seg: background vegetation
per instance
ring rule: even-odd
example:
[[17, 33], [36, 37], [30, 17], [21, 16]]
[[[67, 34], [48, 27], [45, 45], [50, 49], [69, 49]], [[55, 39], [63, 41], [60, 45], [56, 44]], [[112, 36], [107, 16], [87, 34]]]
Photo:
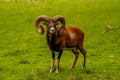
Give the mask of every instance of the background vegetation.
[[[34, 2], [29, 2], [26, 0], [19, 0], [16, 2], [10, 1], [8, 2], [0, 0], [0, 80], [119, 80], [120, 78], [120, 30], [113, 30], [105, 34], [103, 34], [104, 29], [109, 25], [113, 27], [120, 27], [120, 1], [118, 0], [76, 0], [72, 1], [68, 0], [41, 0]], [[84, 46], [87, 52], [87, 68], [84, 72], [82, 69], [83, 56], [81, 54], [75, 68], [76, 69], [68, 69], [71, 64], [74, 56], [73, 56], [72, 52], [68, 51], [65, 51], [62, 56], [60, 66], [61, 64], [60, 69], [61, 69], [59, 74], [54, 74], [56, 73], [50, 74], [48, 73], [50, 68], [51, 54], [51, 53], [48, 47], [47, 47], [45, 34], [41, 36], [37, 34], [34, 28], [34, 21], [36, 17], [43, 14], [52, 17], [56, 15], [61, 15], [65, 17], [66, 21], [66, 25], [73, 25], [80, 26], [80, 27], [85, 33], [85, 37]]]

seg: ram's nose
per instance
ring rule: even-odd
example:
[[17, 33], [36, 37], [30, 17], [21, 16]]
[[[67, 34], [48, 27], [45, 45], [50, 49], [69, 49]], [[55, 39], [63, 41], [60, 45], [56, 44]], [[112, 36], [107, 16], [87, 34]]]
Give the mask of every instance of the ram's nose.
[[53, 28], [50, 28], [50, 32], [51, 34], [55, 33], [55, 28], [51, 27]]

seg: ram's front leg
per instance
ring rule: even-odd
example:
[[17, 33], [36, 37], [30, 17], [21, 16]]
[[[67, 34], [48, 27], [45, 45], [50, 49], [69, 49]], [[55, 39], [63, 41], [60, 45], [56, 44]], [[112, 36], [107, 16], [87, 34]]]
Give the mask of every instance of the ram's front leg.
[[59, 68], [60, 58], [62, 54], [63, 50], [60, 50], [58, 55], [57, 62], [56, 73], [59, 73]]
[[54, 72], [54, 68], [55, 56], [55, 51], [52, 51], [52, 59], [51, 64], [51, 68], [49, 72], [49, 73], [53, 73]]

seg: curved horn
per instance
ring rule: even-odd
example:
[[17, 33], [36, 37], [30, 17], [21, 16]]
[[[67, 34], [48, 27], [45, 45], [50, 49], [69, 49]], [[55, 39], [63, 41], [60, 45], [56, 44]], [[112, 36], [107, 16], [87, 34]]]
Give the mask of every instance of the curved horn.
[[63, 29], [65, 26], [65, 20], [62, 16], [56, 15], [58, 16], [53, 17], [53, 19], [55, 22], [55, 23], [59, 21], [62, 23], [62, 26], [59, 30], [59, 35], [62, 33]]
[[62, 16], [56, 15], [58, 16], [53, 17], [53, 19], [55, 22], [55, 24], [58, 20], [59, 21], [62, 23], [62, 27], [60, 28], [65, 27], [65, 20]]
[[35, 21], [34, 26], [35, 24], [35, 28], [39, 35], [40, 33], [40, 35], [44, 34], [44, 31], [45, 33], [43, 26], [42, 28], [41, 24], [39, 28], [39, 23], [42, 21], [46, 21], [46, 22], [50, 21], [50, 18], [48, 16], [42, 15], [43, 16], [38, 16]]

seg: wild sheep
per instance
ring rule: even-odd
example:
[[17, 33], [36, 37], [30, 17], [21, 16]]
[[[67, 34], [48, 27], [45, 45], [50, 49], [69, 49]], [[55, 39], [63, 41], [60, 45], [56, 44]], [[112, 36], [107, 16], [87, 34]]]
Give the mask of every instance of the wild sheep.
[[[75, 57], [71, 66], [71, 68], [74, 68], [79, 55], [78, 49], [82, 54], [83, 54], [84, 58], [83, 68], [85, 68], [86, 64], [86, 52], [83, 47], [84, 36], [84, 32], [80, 29], [74, 26], [65, 26], [65, 19], [61, 16], [58, 15], [52, 18], [47, 17], [49, 16], [42, 15], [40, 16], [38, 16], [35, 21], [35, 28], [39, 35], [40, 33], [40, 35], [44, 34], [45, 30], [44, 32], [43, 24], [44, 23], [45, 24], [47, 29], [46, 28], [46, 33], [47, 43], [52, 53], [52, 57], [51, 68], [49, 72], [50, 73], [54, 72], [54, 68], [55, 56], [55, 52], [59, 52], [57, 59], [57, 62], [56, 73], [59, 73], [59, 66], [60, 58], [62, 54], [63, 50], [66, 50], [64, 49], [68, 48], [73, 52]], [[58, 22], [62, 24], [60, 28], [60, 25], [58, 28]], [[44, 22], [42, 23], [40, 22]]]

